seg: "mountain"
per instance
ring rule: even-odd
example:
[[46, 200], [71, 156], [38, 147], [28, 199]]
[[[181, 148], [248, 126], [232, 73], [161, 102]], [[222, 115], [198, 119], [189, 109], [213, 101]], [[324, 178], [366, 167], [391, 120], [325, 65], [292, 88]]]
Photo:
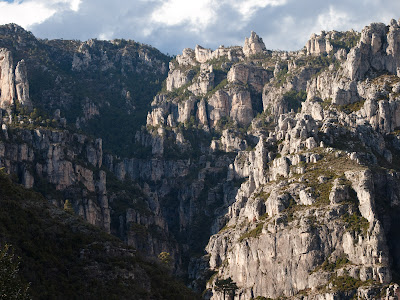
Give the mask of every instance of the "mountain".
[[1, 207], [0, 218], [0, 241], [12, 244], [15, 251], [21, 258], [20, 272], [30, 284], [28, 291], [32, 299], [176, 299], [196, 299], [196, 295], [181, 283], [177, 282], [169, 275], [166, 267], [160, 265], [153, 261], [144, 259], [131, 247], [126, 246], [120, 240], [89, 224], [73, 214], [57, 208], [45, 200], [41, 194], [34, 192], [14, 183], [7, 175], [0, 171], [0, 203]]
[[389, 25], [374, 23], [365, 27], [361, 33], [330, 31], [311, 36], [305, 47], [298, 51], [270, 51], [255, 32], [245, 39], [244, 46], [220, 47], [214, 51], [198, 45], [171, 59], [151, 47], [130, 41], [41, 41], [15, 24], [0, 27], [1, 105], [3, 112], [0, 151], [0, 163], [15, 181], [42, 194], [52, 209], [62, 208], [68, 199], [76, 213], [90, 223], [114, 235], [151, 259], [166, 251], [171, 255], [173, 272], [206, 299], [319, 299], [396, 299], [400, 297], [399, 280], [400, 267], [398, 218], [400, 205], [400, 26], [394, 19]]
[[[136, 131], [145, 123], [146, 114], [151, 100], [160, 88], [167, 72], [167, 65], [170, 58], [154, 48], [129, 40], [120, 39], [109, 41], [102, 41], [93, 39], [86, 42], [63, 40], [43, 40], [37, 39], [29, 32], [14, 24], [9, 24], [0, 27], [0, 48], [6, 49], [2, 66], [12, 76], [2, 78], [2, 85], [12, 86], [14, 82], [13, 73], [15, 74], [15, 85], [24, 86], [18, 83], [19, 69], [23, 70], [23, 82], [28, 82], [28, 89], [24, 88], [25, 94], [29, 95], [29, 103], [26, 107], [33, 107], [42, 112], [47, 114], [44, 120], [56, 117], [66, 119], [67, 123], [90, 134], [103, 139], [107, 145], [107, 150], [111, 150], [118, 155], [131, 155]], [[26, 100], [22, 100], [18, 92], [14, 92], [4, 93], [7, 89], [3, 86], [3, 93], [0, 104], [2, 108], [9, 105], [14, 93], [17, 101], [23, 104]], [[21, 62], [19, 67], [14, 66], [17, 62]], [[123, 146], [119, 143], [124, 140]]]

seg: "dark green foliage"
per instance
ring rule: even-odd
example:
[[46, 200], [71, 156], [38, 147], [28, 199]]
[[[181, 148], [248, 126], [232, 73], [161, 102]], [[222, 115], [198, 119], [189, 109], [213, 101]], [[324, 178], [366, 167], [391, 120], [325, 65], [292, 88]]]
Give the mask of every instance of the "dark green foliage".
[[162, 90], [161, 92], [165, 94], [166, 95], [168, 99], [173, 100], [180, 102], [185, 100], [189, 98], [190, 96], [194, 96], [194, 95], [190, 90], [189, 92], [188, 87], [192, 84], [190, 80], [189, 82], [178, 88], [175, 88], [171, 91]]
[[236, 127], [237, 125], [235, 121], [230, 117], [222, 117], [218, 120], [216, 128], [217, 127], [220, 131], [222, 131], [226, 129], [232, 129]]
[[321, 270], [329, 272], [332, 272], [338, 269], [339, 269], [349, 263], [349, 262], [348, 258], [346, 254], [343, 254], [336, 259], [336, 261], [332, 262], [329, 261], [329, 258], [325, 260], [322, 264], [323, 265], [318, 266], [313, 272], [315, 272]]
[[215, 283], [215, 287], [214, 287], [216, 291], [223, 293], [223, 299], [225, 300], [225, 298], [226, 294], [234, 296], [236, 291], [238, 288], [235, 282], [229, 277], [226, 279], [217, 279]]
[[[6, 175], [0, 173], [0, 242], [6, 241], [13, 244], [15, 251], [21, 258], [21, 264], [20, 273], [27, 282], [31, 282], [30, 293], [34, 299], [188, 299], [197, 299], [186, 287], [170, 278], [157, 264], [143, 260], [133, 249], [126, 246], [119, 240], [88, 224], [78, 217], [66, 213], [48, 204], [40, 194], [33, 192], [13, 183]], [[127, 275], [130, 271], [136, 273], [134, 281]]]
[[367, 219], [361, 216], [362, 215], [358, 212], [351, 214], [345, 214], [343, 217], [344, 222], [347, 224], [348, 231], [349, 230], [358, 234], [361, 234], [366, 235], [367, 231], [369, 227], [369, 223]]
[[[136, 149], [141, 150], [135, 143], [134, 137], [136, 133], [146, 122], [147, 113], [150, 109], [150, 104], [157, 91], [161, 88], [161, 84], [159, 80], [153, 80], [149, 78], [145, 78], [136, 74], [132, 74], [129, 79], [129, 89], [134, 98], [134, 102], [135, 108], [129, 107], [129, 105], [121, 95], [116, 93], [113, 89], [107, 89], [106, 85], [103, 92], [94, 90], [91, 92], [94, 96], [99, 94], [103, 99], [112, 99], [112, 105], [108, 106], [103, 106], [100, 110], [100, 116], [92, 119], [88, 123], [83, 129], [90, 134], [100, 137], [104, 140], [104, 148], [122, 156], [130, 156], [136, 154]], [[98, 88], [94, 85], [94, 89]]]
[[222, 80], [212, 89], [212, 90], [208, 92], [206, 96], [208, 97], [215, 93], [216, 91], [220, 90], [225, 87], [228, 83], [227, 79], [226, 78]]
[[19, 274], [19, 263], [20, 259], [16, 257], [13, 250], [11, 246], [7, 244], [0, 248], [0, 299], [15, 299], [19, 300], [30, 299], [28, 292], [29, 284], [24, 283]]
[[307, 56], [303, 58], [296, 60], [296, 64], [299, 68], [303, 66], [308, 68], [313, 75], [311, 76], [314, 78], [321, 74], [323, 71], [327, 70], [329, 66], [333, 64], [334, 65], [336, 70], [338, 70], [340, 66], [340, 61], [339, 61], [332, 55], [322, 54], [319, 56]]
[[347, 291], [355, 289], [363, 285], [366, 285], [371, 283], [371, 281], [364, 281], [358, 280], [350, 276], [346, 275], [344, 276], [335, 276], [330, 280], [330, 284], [332, 284], [334, 290], [343, 291]]
[[255, 238], [261, 235], [264, 224], [262, 221], [261, 223], [257, 224], [257, 226], [253, 229], [245, 233], [240, 236], [239, 241], [240, 242], [247, 238]]
[[227, 83], [227, 72], [221, 69], [214, 68], [213, 73], [214, 71], [214, 85], [217, 87], [222, 87], [226, 85]]
[[175, 159], [179, 160], [192, 158], [193, 159], [197, 158], [202, 155], [202, 149], [209, 146], [211, 142], [212, 136], [208, 133], [203, 130], [198, 129], [198, 125], [196, 119], [192, 115], [189, 120], [184, 124], [180, 123], [179, 129], [180, 128], [185, 140], [189, 142], [189, 147], [183, 149], [176, 144], [176, 139], [174, 135], [168, 132], [165, 139], [164, 148], [164, 159]]
[[361, 101], [354, 102], [346, 105], [340, 106], [338, 106], [338, 110], [341, 111], [345, 112], [346, 114], [350, 114], [350, 113], [359, 111], [363, 106], [365, 102], [365, 100], [361, 100]]
[[353, 31], [349, 31], [345, 32], [337, 33], [337, 37], [335, 39], [331, 39], [330, 42], [333, 47], [338, 48], [343, 48], [347, 51], [356, 46], [359, 41], [361, 37], [361, 34], [357, 32]]
[[[153, 98], [161, 88], [161, 84], [167, 75], [166, 69], [161, 65], [167, 66], [170, 58], [154, 48], [128, 40], [116, 40], [112, 42], [95, 40], [84, 44], [79, 41], [57, 40], [38, 40], [30, 33], [19, 27], [15, 30], [0, 25], [0, 47], [5, 47], [13, 53], [15, 63], [23, 58], [26, 62], [27, 71], [30, 88], [30, 96], [34, 106], [50, 116], [39, 121], [40, 126], [55, 127], [52, 123], [52, 117], [55, 109], [61, 109], [62, 114], [70, 124], [75, 124], [77, 118], [83, 117], [83, 107], [89, 103], [96, 106], [100, 115], [92, 117], [88, 123], [81, 123], [81, 129], [90, 134], [103, 139], [103, 148], [121, 156], [130, 156], [136, 154], [136, 150], [134, 137], [136, 133], [146, 121], [146, 116]], [[84, 56], [78, 49], [83, 44], [84, 49], [90, 54], [91, 58], [89, 65], [79, 70], [72, 68], [74, 58]], [[112, 64], [110, 68], [104, 68], [104, 54]], [[152, 61], [151, 65], [142, 59], [144, 52]], [[130, 93], [131, 98], [126, 98], [121, 92], [125, 91]]]
[[359, 152], [367, 152], [365, 145], [360, 140], [356, 134], [350, 131], [346, 130], [341, 130], [338, 135], [336, 135], [334, 140], [332, 144], [328, 143], [331, 146], [337, 149], [342, 150], [347, 150], [347, 151], [351, 150]]
[[286, 79], [288, 75], [288, 68], [286, 64], [278, 73], [275, 77], [276, 81], [275, 85], [278, 86], [282, 86], [286, 81]]
[[307, 98], [307, 93], [304, 91], [298, 91], [291, 90], [283, 95], [285, 103], [287, 104], [288, 109], [289, 113], [292, 109], [294, 112], [298, 112], [301, 108], [301, 103], [305, 101]]
[[[306, 62], [308, 66], [310, 66], [314, 68], [320, 69], [320, 71], [324, 70], [332, 64], [336, 62], [335, 58], [333, 56], [329, 56], [325, 54], [321, 54], [320, 56], [311, 56], [306, 58]], [[319, 75], [318, 74], [318, 73], [314, 75], [315, 76]]]

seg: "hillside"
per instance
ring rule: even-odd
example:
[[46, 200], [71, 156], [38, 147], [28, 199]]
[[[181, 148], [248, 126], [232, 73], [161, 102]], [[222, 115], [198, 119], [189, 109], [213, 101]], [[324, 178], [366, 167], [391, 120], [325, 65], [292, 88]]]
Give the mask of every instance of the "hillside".
[[29, 294], [34, 299], [190, 299], [196, 299], [195, 295], [182, 284], [175, 281], [171, 277], [167, 269], [154, 261], [144, 259], [132, 248], [125, 245], [118, 239], [107, 234], [94, 226], [89, 225], [80, 218], [72, 214], [59, 209], [48, 203], [41, 195], [12, 182], [10, 178], [1, 171], [0, 178], [0, 204], [1, 208], [0, 217], [0, 240], [1, 244], [7, 243], [11, 244], [21, 259], [20, 273], [26, 282], [30, 282]]
[[303, 49], [290, 52], [268, 50], [261, 38], [254, 32], [239, 46], [206, 49], [198, 45], [193, 49], [188, 48], [171, 60], [153, 48], [130, 41], [56, 41], [38, 40], [16, 25], [2, 26], [0, 43], [2, 128], [0, 150], [0, 165], [20, 183], [41, 193], [52, 206], [62, 208], [68, 198], [76, 214], [90, 223], [116, 236], [126, 244], [153, 258], [162, 252], [171, 253], [173, 274], [185, 279], [187, 284], [206, 299], [220, 300], [227, 295], [232, 299], [396, 299], [399, 295], [400, 254], [398, 218], [400, 210], [400, 26], [393, 19], [389, 25], [374, 23], [364, 28], [361, 33], [331, 31], [312, 36]]
[[[0, 26], [0, 48], [4, 48], [12, 54], [2, 62], [2, 69], [8, 69], [22, 60], [26, 74], [28, 85], [29, 102], [27, 106], [36, 108], [39, 113], [35, 118], [39, 116], [45, 121], [60, 118], [66, 119], [67, 124], [104, 140], [107, 149], [118, 155], [130, 155], [134, 152], [135, 134], [138, 129], [145, 124], [145, 119], [151, 100], [160, 88], [166, 75], [169, 58], [153, 47], [141, 44], [134, 41], [121, 39], [110, 41], [103, 41], [94, 39], [84, 42], [73, 40], [45, 40], [37, 39], [29, 32], [14, 24]], [[2, 108], [6, 101], [3, 94], [2, 99]], [[18, 98], [21, 103], [25, 101]]]

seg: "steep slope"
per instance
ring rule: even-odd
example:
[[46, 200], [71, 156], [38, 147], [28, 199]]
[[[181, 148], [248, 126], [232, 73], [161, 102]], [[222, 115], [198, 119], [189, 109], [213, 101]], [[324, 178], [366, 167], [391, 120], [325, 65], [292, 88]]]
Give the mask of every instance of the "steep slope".
[[28, 293], [35, 299], [177, 299], [197, 299], [195, 295], [182, 284], [171, 278], [167, 269], [153, 261], [144, 260], [134, 249], [126, 246], [119, 240], [88, 224], [78, 217], [57, 208], [50, 204], [39, 194], [26, 189], [12, 182], [7, 175], [0, 171], [0, 224], [0, 243], [10, 243], [21, 258], [21, 273], [27, 282], [31, 283]]
[[[62, 40], [45, 40], [37, 39], [29, 32], [14, 24], [0, 26], [0, 46], [5, 54], [5, 59], [0, 59], [3, 74], [10, 74], [0, 79], [3, 85], [0, 106], [4, 109], [11, 104], [19, 106], [20, 104], [28, 108], [35, 107], [41, 112], [43, 120], [64, 117], [67, 122], [85, 130], [87, 133], [103, 139], [107, 150], [111, 150], [116, 154], [132, 155], [134, 151], [135, 133], [144, 124], [149, 103], [159, 89], [166, 75], [169, 58], [154, 48], [129, 40], [102, 41], [94, 39], [85, 42]], [[19, 80], [21, 73], [24, 81]], [[24, 104], [28, 101], [29, 105]]]
[[[393, 20], [390, 25], [371, 24], [360, 34], [353, 31], [342, 33], [335, 31], [312, 36], [304, 50], [293, 52], [275, 52], [266, 50], [260, 38], [253, 33], [243, 47], [219, 48], [214, 51], [197, 46], [194, 50], [186, 49], [171, 64], [165, 88], [155, 99], [147, 119], [147, 130], [153, 134], [152, 154], [167, 158], [171, 153], [199, 157], [208, 162], [208, 167], [198, 173], [197, 181], [204, 183], [201, 172], [213, 172], [212, 165], [219, 157], [224, 161], [220, 184], [215, 179], [208, 188], [203, 207], [179, 211], [181, 231], [194, 221], [193, 215], [204, 213], [216, 221], [203, 228], [213, 234], [206, 248], [208, 255], [192, 263], [191, 276], [200, 280], [207, 266], [216, 273], [207, 284], [206, 298], [223, 299], [222, 279], [231, 278], [237, 286], [236, 295], [237, 299], [291, 297], [307, 299], [347, 299], [355, 296], [370, 299], [395, 291], [397, 287], [386, 288], [398, 272], [396, 221], [399, 210], [398, 202], [399, 192], [398, 129], [400, 125], [398, 89], [399, 29], [397, 22]], [[192, 191], [191, 202], [204, 203]], [[178, 196], [180, 208], [185, 207], [184, 198]], [[234, 162], [226, 155], [234, 152]], [[236, 181], [241, 187], [233, 189]]]
[[[242, 46], [220, 47], [214, 51], [198, 46], [186, 49], [169, 63], [168, 76], [161, 87], [165, 60], [150, 48], [127, 41], [101, 42], [41, 41], [14, 25], [6, 26], [0, 57], [2, 72], [1, 83], [3, 110], [0, 161], [8, 173], [17, 175], [20, 182], [43, 193], [50, 202], [61, 208], [68, 198], [77, 213], [93, 224], [104, 228], [151, 257], [163, 251], [171, 253], [175, 273], [186, 277], [194, 290], [203, 291], [205, 299], [252, 299], [280, 298], [307, 299], [371, 299], [399, 297], [399, 235], [398, 224], [400, 188], [399, 174], [400, 126], [400, 27], [394, 19], [390, 25], [372, 24], [359, 33], [334, 31], [313, 35], [302, 50], [290, 52], [267, 50], [261, 38], [253, 32]], [[147, 95], [138, 107], [130, 109], [127, 89], [121, 103], [118, 99], [123, 88], [135, 86], [137, 72], [143, 72], [144, 78], [162, 89], [156, 94], [155, 90], [141, 90]], [[48, 112], [54, 113], [54, 122], [36, 111], [26, 114], [39, 104]], [[114, 133], [128, 123], [129, 141]], [[87, 133], [95, 134], [94, 123], [104, 140], [88, 137]], [[59, 102], [61, 91], [66, 91], [68, 100]], [[47, 87], [42, 73], [53, 77]], [[122, 114], [127, 123], [115, 122]], [[102, 121], [102, 116], [113, 123], [111, 127]], [[32, 47], [42, 54], [25, 52]], [[89, 89], [78, 95], [82, 84]], [[148, 108], [146, 126], [141, 123]], [[45, 57], [47, 62], [38, 62], [37, 57]], [[103, 147], [117, 152], [104, 153]], [[135, 52], [123, 59], [125, 52]]]

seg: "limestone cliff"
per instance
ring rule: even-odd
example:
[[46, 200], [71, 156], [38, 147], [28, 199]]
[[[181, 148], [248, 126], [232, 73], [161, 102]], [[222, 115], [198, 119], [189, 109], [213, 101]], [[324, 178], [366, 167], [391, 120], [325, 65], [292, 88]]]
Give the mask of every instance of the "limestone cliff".
[[10, 109], [12, 105], [16, 102], [22, 106], [27, 108], [28, 110], [32, 109], [32, 106], [29, 95], [29, 84], [28, 82], [25, 61], [23, 60], [17, 63], [16, 67], [14, 67], [13, 60], [13, 56], [11, 52], [4, 48], [0, 48], [0, 107], [3, 109]]
[[[190, 263], [189, 270], [193, 287], [198, 288], [201, 281], [207, 278], [207, 270], [215, 273], [208, 282], [205, 299], [224, 299], [219, 285], [222, 279], [230, 278], [237, 286], [234, 299], [291, 297], [295, 299], [349, 299], [353, 297], [376, 299], [377, 295], [393, 296], [398, 286], [392, 285], [387, 289], [397, 268], [396, 247], [388, 233], [397, 235], [395, 216], [400, 207], [392, 199], [397, 199], [399, 164], [394, 151], [398, 151], [399, 105], [396, 43], [397, 21], [392, 21], [390, 25], [374, 24], [365, 28], [362, 33], [334, 31], [312, 36], [304, 50], [293, 52], [279, 52], [267, 51], [261, 40], [253, 32], [235, 60], [221, 54], [220, 48], [214, 51], [197, 46], [194, 51], [186, 49], [171, 65], [174, 75], [178, 70], [193, 71], [193, 78], [180, 87], [179, 91], [172, 89], [160, 93], [152, 103], [152, 111], [148, 113], [147, 131], [164, 142], [158, 154], [168, 158], [171, 150], [191, 157], [199, 149], [203, 158], [212, 155], [224, 157], [225, 153], [233, 153], [234, 160], [226, 160], [227, 173], [219, 194], [224, 200], [218, 203], [213, 215], [214, 221], [208, 230], [213, 233], [206, 247], [207, 255]], [[200, 93], [190, 87], [196, 85], [205, 64], [214, 73], [214, 86]], [[391, 193], [381, 195], [383, 180], [381, 176], [393, 178], [385, 183]], [[220, 184], [216, 182], [208, 187], [208, 202], [215, 197], [213, 191]], [[208, 137], [194, 142], [189, 132]], [[187, 226], [190, 218], [180, 216], [180, 226]], [[228, 190], [229, 183], [237, 189]], [[390, 208], [397, 212], [387, 215]], [[179, 207], [186, 207], [181, 199]]]
[[[171, 254], [173, 272], [186, 278], [194, 290], [202, 292], [205, 299], [224, 299], [223, 282], [232, 283], [225, 292], [232, 299], [381, 299], [396, 299], [400, 290], [396, 282], [400, 268], [398, 216], [400, 212], [400, 134], [399, 24], [393, 19], [390, 24], [371, 24], [360, 33], [331, 31], [312, 36], [301, 51], [267, 51], [261, 38], [252, 32], [242, 46], [186, 49], [168, 64], [153, 50], [130, 41], [116, 40], [110, 42], [91, 40], [86, 42], [48, 41], [45, 53], [64, 53], [57, 63], [66, 73], [59, 75], [56, 68], [44, 73], [18, 51], [19, 63], [14, 66], [10, 50], [1, 50], [1, 100], [35, 105], [36, 98], [27, 96], [42, 94], [47, 115], [40, 115], [37, 110], [28, 115], [24, 110], [3, 110], [0, 152], [0, 162], [8, 173], [17, 174], [19, 182], [43, 192], [53, 204], [61, 207], [66, 199], [72, 199], [74, 210], [92, 224], [100, 226], [153, 258], [163, 251]], [[146, 86], [160, 88], [146, 92], [147, 102], [139, 102], [144, 88], [134, 90], [138, 74], [145, 74]], [[39, 76], [52, 76], [56, 86], [37, 88]], [[26, 42], [32, 46], [42, 43], [26, 34]], [[98, 130], [107, 140], [87, 137]], [[66, 88], [70, 82], [80, 90], [76, 93]], [[120, 147], [126, 151], [105, 151]], [[90, 85], [84, 88], [75, 79]], [[65, 55], [63, 46], [71, 50]]]

